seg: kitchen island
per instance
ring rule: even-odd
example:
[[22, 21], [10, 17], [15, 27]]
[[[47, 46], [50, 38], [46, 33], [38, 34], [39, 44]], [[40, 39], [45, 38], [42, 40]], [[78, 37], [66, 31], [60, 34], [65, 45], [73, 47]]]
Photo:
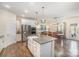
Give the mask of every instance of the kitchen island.
[[37, 36], [28, 36], [28, 47], [30, 51], [33, 55], [33, 56], [38, 57], [50, 57], [54, 56], [54, 42], [56, 39], [56, 38], [45, 35], [43, 35], [39, 37]]

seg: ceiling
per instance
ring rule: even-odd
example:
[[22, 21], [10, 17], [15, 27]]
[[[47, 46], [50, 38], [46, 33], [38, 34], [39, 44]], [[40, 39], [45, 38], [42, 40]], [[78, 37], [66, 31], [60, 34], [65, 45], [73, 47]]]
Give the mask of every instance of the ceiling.
[[[10, 11], [14, 13], [18, 16], [21, 16], [23, 13], [25, 16], [26, 17], [35, 18], [35, 12], [38, 12], [38, 14], [41, 18], [43, 16], [42, 13], [43, 15], [42, 10], [42, 6], [44, 6], [45, 7], [44, 12], [45, 17], [47, 18], [60, 17], [61, 18], [66, 17], [79, 16], [79, 3], [77, 2], [34, 2], [36, 3], [32, 2], [34, 3], [30, 2], [0, 2], [0, 8], [2, 8]], [[9, 5], [12, 7], [10, 8], [9, 9], [4, 7], [4, 5]], [[23, 11], [25, 10], [29, 11], [26, 13]]]

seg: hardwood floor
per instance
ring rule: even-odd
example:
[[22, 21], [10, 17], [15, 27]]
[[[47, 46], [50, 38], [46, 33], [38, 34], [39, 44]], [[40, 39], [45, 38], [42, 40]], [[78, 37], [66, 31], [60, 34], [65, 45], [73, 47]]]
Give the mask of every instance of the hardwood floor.
[[3, 57], [32, 57], [32, 56], [29, 50], [28, 49], [27, 47], [26, 49], [26, 43], [18, 42], [20, 43], [16, 43], [11, 45], [6, 48], [5, 47], [0, 56]]
[[[55, 54], [55, 57], [79, 57], [79, 41], [70, 40], [64, 39], [58, 39], [57, 41], [56, 39], [55, 46], [55, 52], [54, 50]], [[21, 42], [17, 43], [11, 45], [6, 48], [5, 47], [0, 56], [3, 57], [32, 57], [32, 55], [26, 46], [26, 45], [25, 41], [24, 43]]]
[[79, 41], [73, 40], [61, 39], [60, 39], [56, 41], [55, 44], [55, 56], [58, 57], [58, 56], [61, 57], [79, 57]]

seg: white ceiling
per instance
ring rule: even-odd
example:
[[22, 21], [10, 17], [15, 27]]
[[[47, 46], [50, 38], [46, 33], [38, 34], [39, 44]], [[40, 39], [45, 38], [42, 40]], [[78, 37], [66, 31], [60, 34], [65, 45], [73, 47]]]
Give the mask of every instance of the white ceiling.
[[[0, 2], [0, 8], [3, 8], [12, 12], [19, 16], [23, 14], [24, 14], [26, 15], [24, 16], [34, 18], [35, 16], [35, 12], [38, 11], [40, 18], [42, 15], [42, 6], [46, 7], [45, 8], [45, 17], [49, 18], [58, 17], [62, 18], [63, 17], [68, 17], [75, 16], [79, 16], [79, 3], [77, 2], [34, 2], [36, 3], [32, 2], [34, 3], [30, 2], [32, 3], [26, 2]], [[12, 7], [9, 9], [5, 8], [4, 5], [9, 5]], [[25, 14], [24, 11], [24, 10], [28, 10], [28, 13]]]

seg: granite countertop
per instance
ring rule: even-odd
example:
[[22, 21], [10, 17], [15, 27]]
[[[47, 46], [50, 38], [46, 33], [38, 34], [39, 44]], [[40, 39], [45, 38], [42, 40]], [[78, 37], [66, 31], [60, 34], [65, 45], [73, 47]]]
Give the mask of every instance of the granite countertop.
[[38, 38], [34, 38], [32, 39], [40, 44], [44, 44], [52, 41], [58, 39], [53, 37], [52, 37], [44, 35], [45, 36], [42, 36]]

